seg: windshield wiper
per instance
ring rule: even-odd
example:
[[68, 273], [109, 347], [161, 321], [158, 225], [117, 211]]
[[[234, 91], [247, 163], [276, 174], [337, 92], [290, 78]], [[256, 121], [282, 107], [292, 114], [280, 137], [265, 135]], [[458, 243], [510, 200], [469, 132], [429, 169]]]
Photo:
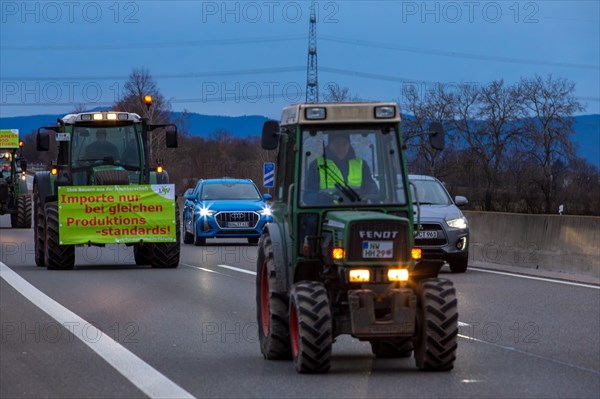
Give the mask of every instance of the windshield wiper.
[[328, 171], [335, 183], [334, 186], [346, 196], [352, 202], [361, 201], [360, 195], [350, 186], [334, 171], [329, 167], [328, 162], [326, 155], [325, 145], [323, 141], [323, 157], [324, 161], [323, 165], [318, 166], [325, 171], [325, 181], [328, 182]]

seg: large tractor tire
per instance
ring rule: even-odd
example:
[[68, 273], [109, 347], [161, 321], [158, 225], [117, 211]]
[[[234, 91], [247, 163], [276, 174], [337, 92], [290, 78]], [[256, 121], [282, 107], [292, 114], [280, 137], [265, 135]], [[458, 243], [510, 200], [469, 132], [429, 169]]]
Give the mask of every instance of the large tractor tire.
[[176, 243], [154, 243], [152, 246], [152, 256], [150, 262], [151, 267], [156, 268], [175, 268], [179, 267], [181, 243], [181, 233], [180, 214], [178, 204], [176, 204], [176, 210], [175, 208], [176, 218], [175, 228], [176, 234]]
[[56, 202], [50, 202], [45, 205], [45, 264], [49, 270], [68, 270], [73, 269], [75, 262], [75, 245], [61, 245], [59, 238], [59, 229], [58, 206]]
[[37, 184], [34, 188], [34, 240], [35, 262], [38, 267], [45, 267], [45, 218], [38, 189]]
[[16, 228], [31, 228], [32, 212], [32, 207], [31, 196], [28, 194], [22, 194], [18, 197], [17, 204], [17, 221]]
[[330, 305], [326, 289], [322, 283], [313, 281], [301, 281], [292, 286], [290, 297], [290, 336], [294, 366], [299, 373], [323, 373], [329, 371], [332, 346], [332, 321]]
[[419, 306], [417, 318], [418, 326], [418, 334], [414, 342], [414, 354], [417, 367], [422, 370], [437, 371], [447, 371], [452, 369], [456, 358], [458, 327], [458, 317], [456, 293], [452, 282], [444, 279], [433, 278], [422, 280], [419, 284], [417, 292]]
[[291, 348], [289, 326], [288, 295], [282, 290], [278, 290], [276, 279], [275, 264], [271, 239], [267, 233], [259, 240], [259, 249], [257, 261], [256, 294], [258, 329], [258, 333], [261, 351], [265, 359], [291, 359]]
[[408, 337], [404, 338], [399, 338], [383, 339], [371, 340], [370, 342], [373, 354], [375, 354], [377, 358], [405, 358], [411, 356], [413, 349], [412, 337]]
[[136, 265], [150, 265], [152, 257], [152, 248], [153, 244], [150, 243], [146, 244], [133, 244], [133, 252]]

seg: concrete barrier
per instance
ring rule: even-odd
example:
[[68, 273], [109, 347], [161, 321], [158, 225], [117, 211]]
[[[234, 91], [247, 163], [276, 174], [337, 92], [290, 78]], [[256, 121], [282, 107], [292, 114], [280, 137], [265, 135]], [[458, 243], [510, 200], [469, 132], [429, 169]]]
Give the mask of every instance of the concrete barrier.
[[580, 216], [538, 215], [468, 211], [463, 212], [469, 221], [471, 242], [469, 248], [469, 264], [480, 262], [570, 273], [582, 273], [600, 276], [600, 217]]

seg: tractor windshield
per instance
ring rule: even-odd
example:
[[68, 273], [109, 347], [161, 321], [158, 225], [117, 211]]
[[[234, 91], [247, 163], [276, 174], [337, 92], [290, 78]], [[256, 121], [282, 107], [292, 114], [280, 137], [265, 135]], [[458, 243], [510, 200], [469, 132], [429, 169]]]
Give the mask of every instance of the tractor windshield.
[[376, 204], [384, 204], [405, 205], [407, 196], [403, 180], [401, 157], [396, 129], [392, 127], [375, 127], [355, 129], [337, 129], [321, 128], [307, 129], [302, 132], [301, 185], [300, 206], [356, 206]]
[[139, 149], [140, 147], [134, 125], [127, 125], [125, 126], [113, 126], [109, 127], [99, 126], [91, 127], [85, 126], [75, 126], [73, 132], [71, 139], [71, 163], [73, 168], [101, 165], [119, 165], [129, 170], [140, 170], [140, 156]]

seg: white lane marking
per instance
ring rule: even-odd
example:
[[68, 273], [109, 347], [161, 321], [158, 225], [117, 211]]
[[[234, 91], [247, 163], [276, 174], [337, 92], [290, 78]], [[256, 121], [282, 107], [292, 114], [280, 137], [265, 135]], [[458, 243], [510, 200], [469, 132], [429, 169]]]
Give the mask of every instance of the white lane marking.
[[256, 272], [231, 266], [227, 265], [219, 264], [216, 266], [223, 268], [239, 272], [256, 276]]
[[600, 371], [576, 365], [570, 363], [555, 359], [522, 350], [513, 347], [501, 345], [472, 337], [460, 334], [456, 336], [471, 341], [490, 345], [495, 347], [525, 355], [548, 361], [565, 366], [574, 368], [596, 374], [600, 375]]
[[469, 270], [471, 270], [488, 273], [503, 275], [514, 277], [522, 278], [555, 283], [574, 286], [587, 288], [600, 289], [600, 286], [588, 284], [578, 283], [560, 280], [540, 277], [517, 274], [507, 272], [503, 272], [494, 270], [483, 269], [475, 267], [469, 267]]
[[67, 330], [106, 361], [135, 386], [151, 398], [195, 398], [189, 393], [138, 357], [85, 320], [49, 297], [36, 288], [3, 263], [0, 261], [0, 277], [36, 306], [64, 326], [68, 326]]

